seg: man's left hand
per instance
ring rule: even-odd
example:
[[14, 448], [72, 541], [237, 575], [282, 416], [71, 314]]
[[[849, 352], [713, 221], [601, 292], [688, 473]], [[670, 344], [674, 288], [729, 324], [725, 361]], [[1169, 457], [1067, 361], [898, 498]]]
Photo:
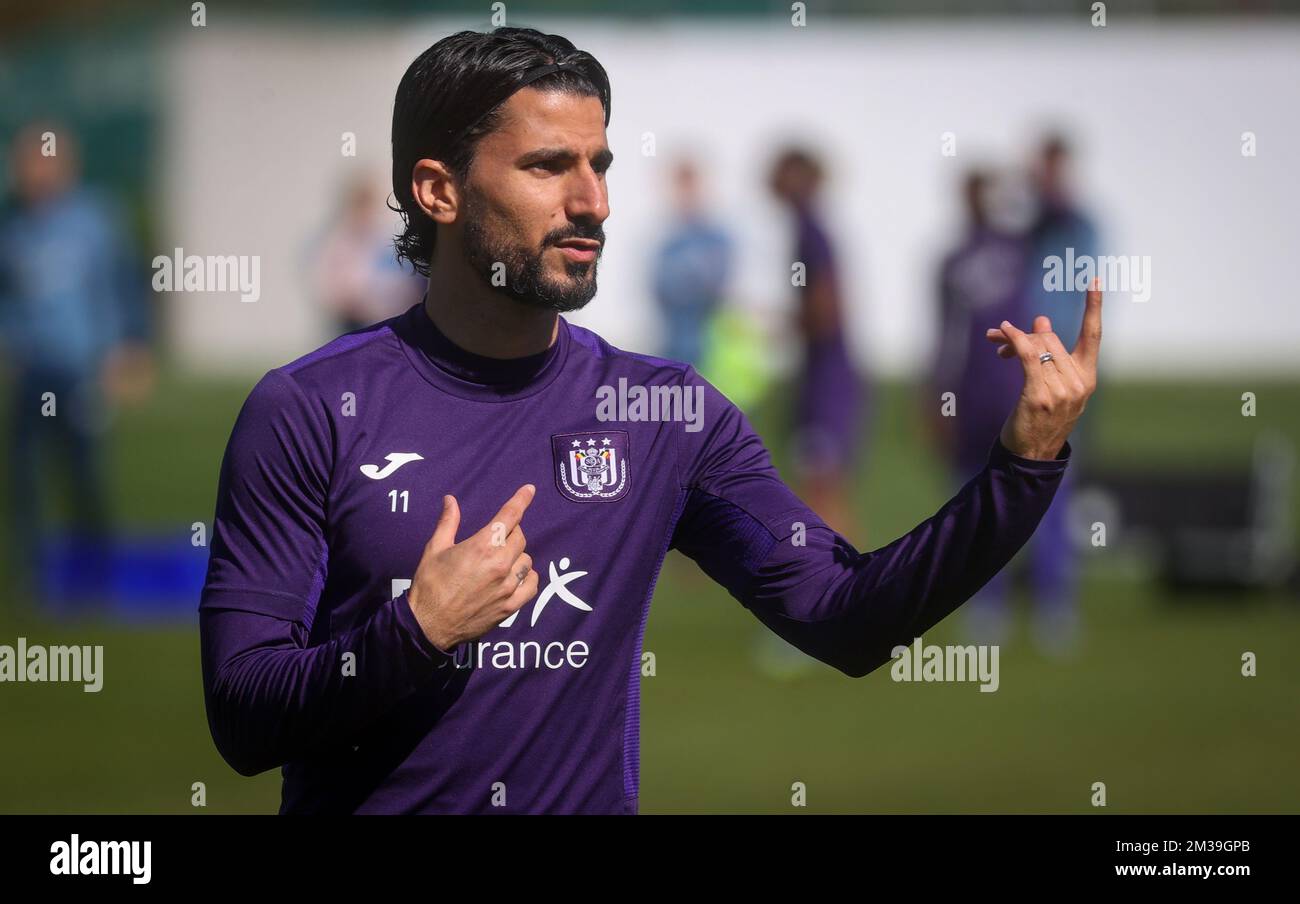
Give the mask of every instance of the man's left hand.
[[[1025, 333], [1006, 320], [999, 328], [987, 330], [986, 338], [998, 345], [997, 355], [1005, 358], [1018, 357], [1024, 369], [1025, 381], [1018, 403], [1004, 424], [1000, 436], [1002, 444], [1012, 453], [1029, 459], [1055, 460], [1097, 386], [1097, 362], [1100, 344], [1102, 296], [1099, 279], [1095, 278], [1086, 295], [1086, 307], [1080, 333], [1073, 351], [1068, 353], [1052, 328], [1049, 318], [1042, 315], [1035, 318], [1032, 333]], [[1053, 356], [1044, 362], [1040, 357], [1048, 352]]]

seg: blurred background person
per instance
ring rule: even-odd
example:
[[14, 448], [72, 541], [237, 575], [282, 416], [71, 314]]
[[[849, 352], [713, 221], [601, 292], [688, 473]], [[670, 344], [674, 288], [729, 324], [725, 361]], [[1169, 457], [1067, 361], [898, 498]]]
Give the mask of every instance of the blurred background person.
[[796, 289], [796, 325], [803, 351], [801, 375], [794, 413], [793, 456], [800, 495], [831, 526], [861, 546], [866, 540], [853, 516], [851, 478], [856, 471], [856, 455], [866, 388], [851, 358], [844, 330], [844, 303], [834, 248], [816, 205], [823, 180], [823, 167], [811, 150], [792, 147], [779, 154], [770, 172], [770, 187], [778, 200], [787, 207], [794, 224], [795, 238], [792, 261], [804, 264], [804, 284]]
[[354, 175], [341, 188], [335, 211], [311, 247], [311, 287], [315, 297], [330, 314], [335, 332], [346, 333], [398, 315], [422, 298], [425, 283], [412, 270], [404, 268], [396, 258], [393, 249], [391, 216], [374, 181], [367, 175]]
[[[1006, 319], [1018, 325], [1031, 324], [1037, 315], [1046, 313], [1058, 333], [1071, 348], [1081, 323], [1082, 294], [1074, 292], [1043, 293], [1042, 261], [1051, 243], [1073, 237], [1051, 225], [1056, 220], [1042, 207], [1043, 170], [1036, 170], [1029, 190], [1020, 176], [975, 168], [963, 180], [961, 200], [966, 217], [965, 236], [943, 260], [938, 281], [940, 340], [925, 403], [932, 432], [958, 486], [980, 470], [1001, 427], [1007, 405], [1013, 405], [1019, 392], [1014, 368], [1007, 368], [986, 337], [986, 331]], [[1003, 644], [1009, 641], [1012, 617], [1010, 599], [1014, 576], [1027, 568], [1031, 596], [1033, 637], [1040, 650], [1049, 655], [1068, 655], [1078, 642], [1079, 628], [1075, 604], [1077, 563], [1069, 532], [1068, 500], [1078, 478], [1073, 472], [1065, 478], [1035, 534], [1009, 566], [991, 579], [965, 607], [966, 629], [978, 643]], [[1071, 309], [1062, 304], [1066, 294], [1079, 307], [1079, 321], [1070, 326]], [[945, 416], [943, 393], [954, 392], [955, 411]], [[1062, 312], [1063, 329], [1054, 315]]]
[[80, 185], [80, 164], [75, 137], [69, 129], [50, 123], [31, 123], [19, 129], [10, 149], [10, 196], [0, 217], [0, 346], [10, 382], [9, 466], [12, 572], [23, 591], [39, 596], [41, 565], [48, 540], [43, 492], [47, 463], [53, 464], [67, 485], [73, 544], [81, 589], [91, 594], [105, 585], [108, 531], [103, 434], [108, 422], [108, 401], [115, 388], [139, 397], [151, 383], [152, 364], [142, 344], [127, 341], [142, 322], [143, 282], [133, 271], [122, 216], [110, 198]]
[[692, 364], [699, 369], [708, 351], [707, 344], [712, 321], [723, 303], [731, 274], [733, 255], [732, 242], [723, 228], [706, 210], [698, 167], [692, 159], [684, 158], [675, 163], [671, 173], [673, 210], [668, 230], [653, 259], [652, 274], [653, 293], [664, 326], [663, 357]]
[[[1031, 166], [1037, 214], [1030, 231], [1026, 302], [1021, 318], [1029, 323], [1039, 314], [1049, 317], [1055, 331], [1070, 348], [1078, 336], [1084, 312], [1084, 293], [1073, 286], [1073, 274], [1068, 272], [1065, 290], [1051, 290], [1044, 285], [1045, 261], [1056, 256], [1064, 261], [1070, 253], [1076, 262], [1085, 257], [1095, 261], [1099, 252], [1098, 233], [1092, 219], [1075, 201], [1072, 182], [1074, 154], [1069, 140], [1063, 133], [1052, 133], [1043, 137], [1035, 151]], [[1077, 454], [1083, 454], [1089, 435], [1088, 423], [1097, 406], [1099, 387], [1071, 437], [1071, 445]], [[1123, 289], [1102, 284], [1104, 290], [1113, 291]]]
[[[1027, 263], [1025, 305], [1017, 322], [1031, 323], [1036, 315], [1046, 315], [1067, 348], [1073, 347], [1081, 329], [1085, 294], [1070, 284], [1074, 275], [1068, 272], [1066, 289], [1054, 291], [1044, 285], [1046, 262], [1052, 257], [1096, 260], [1100, 250], [1098, 232], [1091, 217], [1078, 206], [1072, 182], [1074, 154], [1070, 140], [1061, 132], [1044, 135], [1036, 150], [1031, 170], [1036, 196], [1037, 215], [1030, 231], [1030, 253]], [[1029, 557], [1034, 587], [1033, 630], [1035, 641], [1045, 654], [1069, 655], [1079, 643], [1080, 628], [1077, 607], [1078, 562], [1071, 538], [1070, 515], [1081, 468], [1088, 468], [1095, 413], [1105, 394], [1100, 386], [1079, 420], [1070, 441], [1077, 464], [1062, 483], [1034, 537], [1020, 555]], [[1104, 290], [1112, 291], [1124, 288], [1103, 285]]]
[[[795, 469], [793, 485], [812, 510], [862, 549], [867, 540], [853, 512], [853, 476], [858, 473], [856, 457], [866, 387], [852, 361], [844, 332], [844, 304], [835, 252], [817, 205], [825, 170], [815, 154], [806, 148], [790, 147], [779, 153], [769, 172], [769, 188], [793, 220], [794, 239], [791, 263], [802, 263], [804, 283], [796, 288], [795, 325], [802, 353], [799, 381], [794, 401], [790, 453]], [[770, 632], [763, 631], [751, 643], [751, 658], [759, 672], [773, 679], [792, 680], [816, 668], [815, 661]]]
[[[967, 173], [961, 184], [961, 202], [965, 217], [965, 233], [956, 247], [942, 259], [938, 281], [939, 342], [924, 404], [931, 432], [958, 488], [984, 467], [992, 445], [1020, 393], [1022, 378], [1014, 363], [1001, 359], [985, 337], [985, 330], [1007, 319], [1018, 325], [1026, 322], [1021, 315], [1029, 246], [1024, 223], [1007, 223], [1008, 210], [995, 214], [998, 179], [991, 170], [976, 167]], [[1008, 605], [1009, 575], [1014, 563], [994, 576], [965, 607], [964, 614], [972, 634], [982, 643], [1004, 643], [1009, 625]], [[1002, 191], [1004, 209], [1011, 199]]]

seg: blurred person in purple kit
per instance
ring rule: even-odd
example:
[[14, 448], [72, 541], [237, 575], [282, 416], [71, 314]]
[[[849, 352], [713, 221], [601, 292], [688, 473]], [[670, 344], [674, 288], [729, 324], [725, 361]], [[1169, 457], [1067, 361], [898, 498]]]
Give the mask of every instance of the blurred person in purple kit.
[[104, 586], [109, 525], [103, 450], [109, 402], [119, 397], [138, 398], [152, 385], [152, 359], [143, 340], [143, 279], [133, 269], [123, 214], [106, 194], [80, 185], [80, 154], [73, 131], [58, 123], [32, 122], [21, 128], [12, 143], [10, 158], [11, 197], [0, 214], [0, 372], [6, 372], [10, 382], [9, 454], [11, 549], [18, 560], [15, 577], [28, 593], [40, 593], [37, 573], [48, 539], [44, 493], [51, 466], [65, 474], [82, 593], [92, 594]]
[[[642, 640], [655, 583], [668, 549], [678, 548], [783, 640], [850, 676], [864, 676], [954, 610], [1004, 565], [1033, 531], [1070, 459], [1068, 434], [1094, 383], [1101, 324], [1101, 293], [1089, 293], [1089, 335], [1070, 353], [1047, 328], [1026, 334], [1008, 321], [998, 325], [1027, 387], [988, 446], [987, 463], [950, 502], [902, 539], [862, 554], [786, 487], [745, 415], [687, 364], [624, 351], [560, 316], [592, 301], [609, 207], [611, 87], [601, 63], [563, 38], [520, 27], [452, 34], [422, 53], [404, 74], [393, 107], [393, 192], [407, 222], [397, 250], [428, 278], [427, 297], [398, 317], [346, 336], [267, 374], [253, 389], [235, 424], [221, 467], [208, 574], [198, 610], [208, 722], [219, 752], [242, 775], [282, 768], [282, 813], [637, 813]], [[608, 394], [617, 385], [647, 390], [668, 409], [610, 412]]]
[[732, 243], [723, 228], [709, 216], [704, 206], [698, 168], [691, 159], [681, 159], [672, 168], [674, 212], [670, 227], [652, 262], [652, 285], [665, 330], [664, 357], [699, 367], [704, 357], [710, 322], [723, 302], [732, 267]]
[[851, 484], [858, 445], [868, 405], [868, 389], [851, 358], [844, 327], [844, 301], [835, 252], [816, 205], [823, 182], [823, 167], [812, 153], [799, 147], [782, 151], [770, 171], [770, 187], [778, 199], [787, 206], [794, 219], [795, 239], [792, 261], [804, 264], [803, 284], [796, 289], [796, 321], [803, 352], [799, 387], [795, 405], [792, 456], [802, 494], [817, 513], [842, 534], [860, 535], [851, 504]]
[[[940, 264], [938, 284], [939, 340], [924, 402], [929, 427], [958, 487], [984, 466], [986, 437], [1001, 426], [1006, 410], [1015, 404], [1023, 382], [996, 357], [988, 354], [986, 324], [1020, 317], [1025, 290], [1024, 281], [1029, 246], [1023, 223], [998, 222], [996, 200], [998, 177], [987, 169], [972, 169], [961, 183], [966, 232], [958, 245]], [[977, 641], [987, 643], [1004, 643], [1008, 626], [1008, 598], [1010, 567], [993, 576], [965, 607], [967, 622]]]
[[395, 258], [387, 221], [391, 215], [380, 194], [366, 175], [354, 175], [344, 186], [330, 223], [314, 243], [311, 264], [312, 289], [315, 297], [330, 314], [337, 332], [346, 333], [388, 318], [406, 309], [422, 296], [424, 278], [406, 268]]

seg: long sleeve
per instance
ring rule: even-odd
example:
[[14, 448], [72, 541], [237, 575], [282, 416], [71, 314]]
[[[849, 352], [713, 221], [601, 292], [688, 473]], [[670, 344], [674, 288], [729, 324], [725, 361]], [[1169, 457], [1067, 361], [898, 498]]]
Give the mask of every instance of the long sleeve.
[[688, 555], [770, 629], [806, 653], [856, 678], [889, 661], [892, 648], [923, 634], [977, 592], [1028, 540], [1051, 502], [1071, 455], [1068, 442], [1055, 461], [1030, 460], [1012, 454], [993, 436], [986, 466], [936, 513], [901, 538], [875, 551], [861, 553], [817, 516], [781, 481], [763, 444], [741, 412], [692, 370], [687, 370], [686, 386], [703, 390], [706, 429], [680, 439], [679, 480], [686, 499], [674, 533], [673, 546]]
[[369, 620], [348, 633], [321, 645], [306, 646], [306, 632], [300, 623], [244, 610], [211, 608], [201, 610], [202, 661], [209, 726], [220, 753], [237, 772], [250, 776], [330, 746], [344, 745], [370, 721], [429, 680], [446, 657], [425, 639], [403, 594], [385, 603]]
[[314, 409], [289, 376], [273, 370], [253, 389], [237, 420], [222, 465], [208, 572], [199, 609], [204, 690], [210, 729], [219, 752], [238, 773], [252, 775], [335, 745], [346, 744], [369, 722], [429, 680], [449, 658], [423, 635], [404, 593], [382, 604], [368, 620], [340, 636], [311, 646], [313, 621], [327, 570], [325, 507], [329, 477], [330, 435], [323, 413]]

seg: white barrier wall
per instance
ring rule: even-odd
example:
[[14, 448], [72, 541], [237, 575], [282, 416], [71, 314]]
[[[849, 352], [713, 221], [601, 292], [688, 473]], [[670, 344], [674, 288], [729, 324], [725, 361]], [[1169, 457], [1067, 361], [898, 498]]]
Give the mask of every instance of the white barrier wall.
[[[1294, 163], [1300, 138], [1300, 27], [1275, 21], [1256, 25], [1128, 23], [1113, 15], [1109, 25], [948, 24], [835, 23], [794, 29], [787, 22], [700, 20], [629, 24], [556, 18], [522, 23], [563, 34], [604, 62], [613, 82], [611, 216], [597, 299], [575, 319], [623, 347], [653, 352], [657, 326], [645, 272], [665, 211], [666, 170], [679, 149], [704, 153], [718, 212], [743, 242], [736, 298], [775, 323], [788, 299], [788, 235], [762, 184], [776, 141], [793, 136], [825, 147], [833, 169], [829, 210], [850, 290], [852, 338], [859, 358], [877, 374], [913, 374], [932, 352], [934, 267], [958, 224], [957, 185], [964, 167], [979, 160], [1021, 161], [1040, 125], [1070, 125], [1083, 152], [1077, 180], [1103, 229], [1107, 252], [1151, 258], [1151, 299], [1140, 304], [1119, 293], [1108, 301], [1105, 357], [1109, 375], [1297, 372], [1300, 326], [1289, 276], [1297, 247], [1300, 186]], [[180, 358], [199, 372], [266, 369], [308, 351], [329, 337], [327, 323], [307, 293], [302, 257], [309, 236], [323, 224], [344, 174], [365, 165], [386, 179], [392, 94], [408, 62], [434, 40], [473, 23], [455, 20], [345, 27], [272, 20], [187, 29], [168, 39], [170, 77], [163, 182], [165, 252], [260, 255], [261, 298], [241, 304], [237, 294], [179, 293], [168, 297], [168, 331]], [[343, 132], [357, 134], [357, 158], [340, 155]], [[1258, 156], [1243, 157], [1241, 135], [1255, 132]], [[957, 156], [941, 155], [943, 132], [956, 134]], [[641, 153], [651, 133], [656, 156]]]

